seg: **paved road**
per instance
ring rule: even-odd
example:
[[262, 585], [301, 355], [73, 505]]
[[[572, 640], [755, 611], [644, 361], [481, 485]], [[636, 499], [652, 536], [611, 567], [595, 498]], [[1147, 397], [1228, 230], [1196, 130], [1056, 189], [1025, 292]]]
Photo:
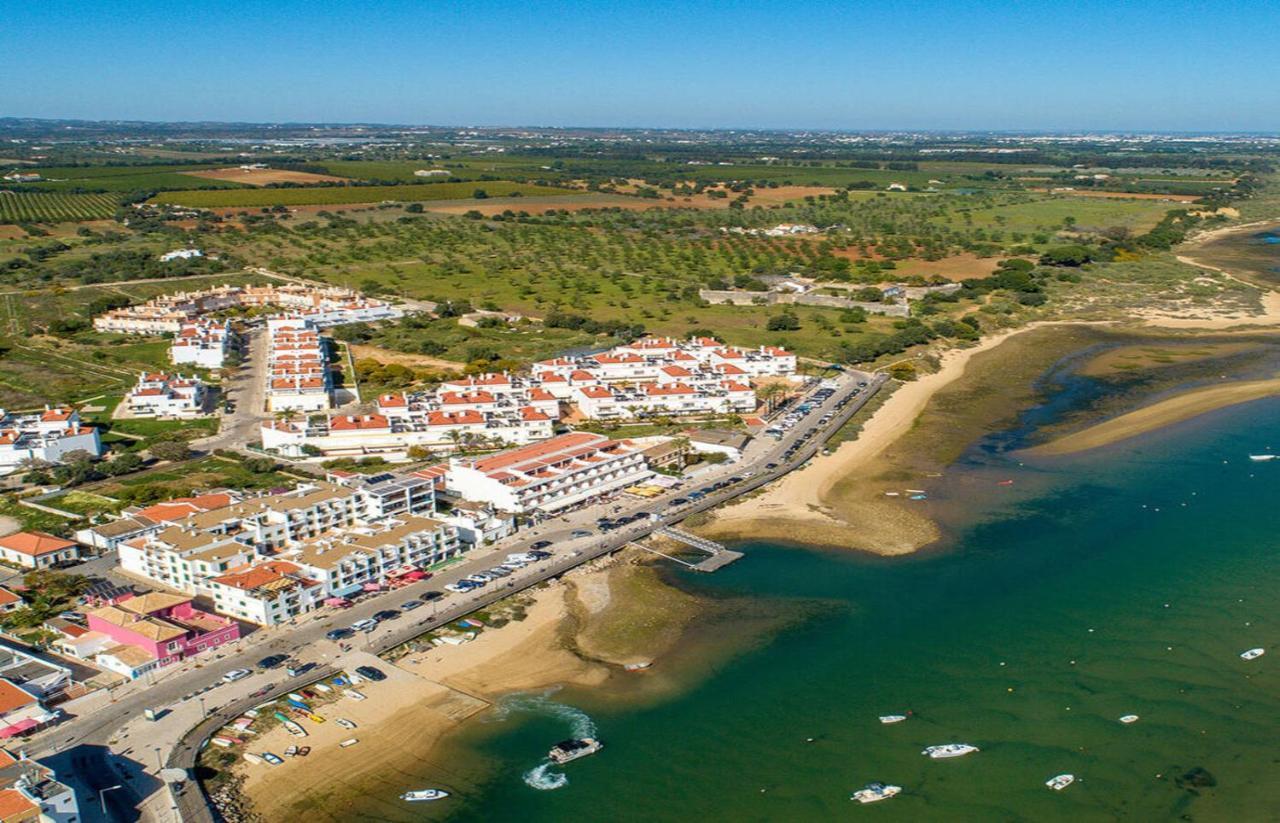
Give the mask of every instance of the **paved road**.
[[248, 357], [230, 380], [222, 385], [224, 396], [234, 404], [235, 411], [229, 415], [223, 415], [219, 432], [213, 436], [193, 441], [192, 447], [211, 452], [216, 449], [241, 449], [248, 443], [260, 440], [259, 424], [271, 416], [264, 411], [265, 397], [265, 380], [268, 363], [265, 333], [261, 328], [250, 329], [245, 338]]
[[[160, 756], [173, 765], [190, 766], [203, 734], [188, 734], [206, 712], [215, 715], [206, 723], [219, 726], [264, 696], [250, 697], [253, 691], [280, 694], [316, 679], [318, 672], [342, 670], [345, 653], [323, 633], [392, 607], [500, 562], [507, 553], [522, 550], [535, 540], [552, 541], [554, 556], [470, 594], [449, 595], [352, 640], [357, 649], [378, 653], [621, 547], [650, 533], [656, 526], [676, 524], [691, 514], [717, 506], [776, 479], [807, 461], [887, 380], [855, 373], [840, 377], [838, 391], [778, 441], [763, 436], [751, 442], [740, 461], [717, 466], [699, 476], [697, 483], [704, 487], [729, 477], [752, 473], [749, 478], [672, 511], [669, 501], [688, 494], [689, 488], [638, 502], [621, 496], [613, 505], [598, 505], [526, 530], [499, 546], [475, 550], [429, 581], [422, 581], [392, 593], [368, 597], [342, 613], [326, 610], [299, 619], [295, 625], [257, 631], [226, 651], [185, 662], [182, 669], [150, 684], [138, 680], [118, 690], [111, 701], [34, 737], [27, 749], [33, 756], [68, 750], [96, 760], [95, 771], [110, 774], [112, 765], [126, 774], [131, 768], [143, 777], [156, 771], [146, 752], [133, 750], [131, 741], [143, 738], [162, 749]], [[222, 675], [234, 668], [253, 668], [253, 662], [269, 653], [290, 653], [296, 661], [317, 667], [292, 681], [279, 669], [260, 673], [231, 684], [221, 683]], [[661, 522], [642, 521], [604, 535], [572, 539], [571, 530], [593, 527], [593, 520], [617, 507], [624, 511], [659, 511], [665, 516]], [[157, 792], [155, 780], [132, 779], [118, 793], [141, 805], [168, 809], [168, 791]], [[189, 784], [178, 797], [184, 820], [210, 819], [198, 788]], [[816, 421], [843, 397], [857, 392], [856, 381], [869, 378], [871, 385], [821, 428]], [[168, 710], [156, 723], [140, 719], [144, 708]], [[95, 811], [85, 811], [86, 823], [102, 817]], [[782, 456], [795, 445], [791, 459]]]

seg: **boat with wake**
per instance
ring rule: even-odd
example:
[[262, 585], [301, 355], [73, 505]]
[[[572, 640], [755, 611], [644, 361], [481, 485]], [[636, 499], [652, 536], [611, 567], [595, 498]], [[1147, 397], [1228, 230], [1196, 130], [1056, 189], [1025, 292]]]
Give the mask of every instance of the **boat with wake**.
[[1261, 647], [1249, 649], [1239, 655], [1242, 659], [1247, 661], [1255, 659], [1265, 654], [1265, 649]]
[[978, 747], [969, 744], [959, 743], [951, 743], [926, 747], [921, 753], [926, 755], [933, 759], [944, 759], [960, 757], [980, 751]]
[[864, 804], [889, 799], [899, 794], [903, 789], [898, 786], [874, 782], [850, 795], [852, 799]]
[[1119, 722], [1126, 724], [1131, 724], [1136, 722], [1139, 720], [1139, 716], [1135, 714], [1127, 714], [1119, 717]]
[[548, 757], [557, 764], [564, 764], [596, 753], [602, 749], [603, 745], [599, 740], [592, 738], [583, 738], [579, 739], [568, 739], [555, 744], [549, 752]]
[[450, 796], [450, 792], [440, 789], [431, 788], [425, 789], [409, 791], [401, 795], [400, 799], [407, 802], [424, 802], [440, 800]]
[[1277, 459], [1280, 455], [1272, 454], [1249, 454], [1249, 460], [1256, 462], [1265, 462]]

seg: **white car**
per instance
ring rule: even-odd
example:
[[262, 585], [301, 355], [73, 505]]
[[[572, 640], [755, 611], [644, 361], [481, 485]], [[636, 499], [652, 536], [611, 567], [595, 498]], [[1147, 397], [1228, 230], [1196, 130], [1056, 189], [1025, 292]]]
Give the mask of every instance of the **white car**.
[[463, 593], [471, 591], [477, 587], [476, 585], [459, 582], [448, 584], [443, 588], [455, 593]]
[[373, 619], [364, 619], [353, 623], [350, 627], [353, 631], [366, 633], [374, 630], [378, 625], [378, 621]]
[[252, 672], [246, 669], [241, 669], [237, 668], [230, 671], [223, 675], [222, 679], [224, 682], [231, 683], [249, 676]]

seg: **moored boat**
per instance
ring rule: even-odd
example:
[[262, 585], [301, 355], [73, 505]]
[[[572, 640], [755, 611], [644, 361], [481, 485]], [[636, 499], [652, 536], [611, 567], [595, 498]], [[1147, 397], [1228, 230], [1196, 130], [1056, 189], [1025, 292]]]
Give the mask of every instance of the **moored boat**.
[[1277, 459], [1280, 455], [1270, 454], [1249, 454], [1249, 460], [1256, 462], [1265, 462]]
[[885, 715], [878, 718], [880, 723], [885, 724], [894, 724], [907, 720], [907, 715]]
[[901, 787], [879, 783], [869, 783], [866, 787], [853, 793], [850, 798], [864, 804], [875, 802], [894, 797], [902, 791]]
[[553, 761], [559, 764], [567, 763], [580, 758], [594, 754], [602, 749], [603, 745], [599, 740], [592, 738], [583, 738], [579, 739], [568, 739], [555, 744], [549, 752], [548, 757]]
[[1131, 724], [1136, 722], [1139, 720], [1139, 716], [1135, 714], [1128, 714], [1120, 717], [1119, 721], [1124, 724]]
[[1061, 791], [1073, 783], [1075, 779], [1074, 775], [1068, 774], [1060, 774], [1046, 781], [1046, 786], [1056, 791]]
[[968, 744], [955, 743], [930, 746], [920, 752], [934, 759], [943, 759], [959, 757], [980, 751], [978, 747]]
[[415, 790], [407, 792], [401, 795], [401, 799], [407, 802], [420, 802], [440, 800], [449, 796], [449, 792], [441, 789], [431, 788], [429, 789]]
[[1265, 654], [1265, 649], [1261, 647], [1250, 649], [1240, 654], [1241, 659], [1248, 661], [1255, 659]]

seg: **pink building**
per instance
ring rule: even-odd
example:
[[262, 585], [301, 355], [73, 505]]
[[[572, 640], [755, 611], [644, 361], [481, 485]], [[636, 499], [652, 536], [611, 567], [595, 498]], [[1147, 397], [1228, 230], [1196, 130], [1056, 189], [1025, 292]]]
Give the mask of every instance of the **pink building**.
[[229, 618], [203, 611], [193, 606], [190, 596], [154, 592], [133, 597], [91, 611], [87, 615], [89, 629], [106, 635], [118, 644], [140, 649], [160, 667], [240, 638], [239, 623]]

